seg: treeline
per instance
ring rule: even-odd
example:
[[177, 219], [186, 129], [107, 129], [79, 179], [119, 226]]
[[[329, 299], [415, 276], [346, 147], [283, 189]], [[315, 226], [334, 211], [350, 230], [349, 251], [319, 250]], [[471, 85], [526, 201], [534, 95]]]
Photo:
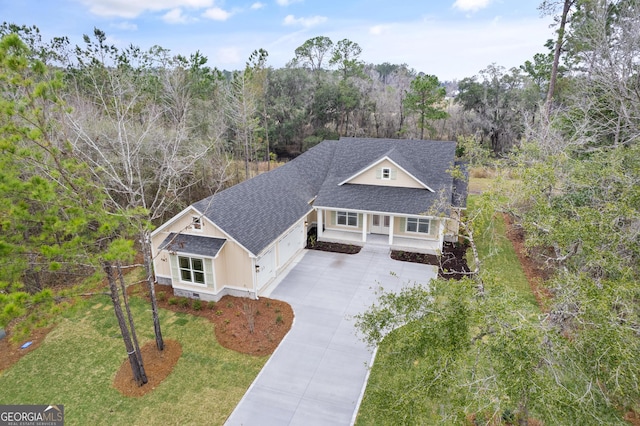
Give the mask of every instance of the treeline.
[[[492, 81], [513, 84], [485, 106], [471, 100], [497, 86], [477, 86], [471, 79], [460, 82], [458, 100], [466, 107], [475, 107], [476, 119], [500, 118], [518, 138], [505, 138], [516, 143], [504, 158], [493, 163], [509, 170], [508, 179], [477, 199], [477, 212], [467, 218], [471, 229], [485, 229], [499, 213], [507, 213], [524, 235], [528, 254], [549, 271], [543, 306], [533, 314], [525, 309], [527, 302], [515, 296], [507, 276], [486, 270], [461, 284], [433, 282], [428, 290], [408, 290], [398, 296], [384, 298], [362, 318], [362, 328], [374, 342], [390, 323], [413, 321], [405, 338], [397, 340], [392, 361], [385, 362], [411, 372], [412, 380], [381, 385], [373, 397], [382, 408], [376, 415], [398, 419], [407, 424], [434, 423], [429, 415], [437, 416], [441, 424], [462, 424], [470, 420], [484, 424], [574, 424], [589, 425], [633, 423], [640, 411], [640, 86], [638, 51], [640, 44], [640, 1], [563, 0], [542, 2], [543, 12], [552, 14], [563, 28], [551, 44], [553, 56], [538, 56], [524, 66], [530, 76], [539, 75], [538, 87], [553, 82], [549, 95], [539, 102], [539, 90], [531, 94], [531, 107], [514, 111], [504, 108], [526, 89], [508, 75]], [[490, 134], [491, 145], [498, 142], [506, 132]], [[557, 81], [552, 77], [558, 69]]]

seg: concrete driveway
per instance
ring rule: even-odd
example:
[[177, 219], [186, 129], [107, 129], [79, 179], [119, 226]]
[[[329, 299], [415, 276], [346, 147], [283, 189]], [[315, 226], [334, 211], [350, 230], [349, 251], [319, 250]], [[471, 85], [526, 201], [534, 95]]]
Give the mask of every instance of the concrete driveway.
[[359, 338], [354, 327], [353, 315], [362, 312], [376, 300], [375, 292], [381, 286], [387, 291], [394, 291], [417, 282], [426, 284], [438, 273], [435, 267], [391, 260], [387, 247], [366, 246], [356, 256], [308, 250], [290, 269], [269, 297], [286, 301], [293, 307], [295, 318], [292, 328], [265, 366], [227, 421], [227, 425], [263, 426], [268, 425], [351, 425], [354, 421], [368, 375], [368, 367], [372, 360], [372, 351]]

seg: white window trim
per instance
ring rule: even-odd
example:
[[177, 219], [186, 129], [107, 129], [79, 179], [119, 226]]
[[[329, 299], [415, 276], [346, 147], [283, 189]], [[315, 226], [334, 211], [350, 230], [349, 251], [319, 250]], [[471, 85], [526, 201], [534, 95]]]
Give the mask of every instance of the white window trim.
[[[359, 215], [357, 212], [343, 211], [337, 211], [336, 214], [336, 224], [340, 226], [346, 226], [351, 227], [358, 228], [359, 224]], [[349, 222], [349, 217], [355, 215], [355, 225], [350, 225]], [[340, 223], [340, 215], [344, 213], [345, 223], [343, 224]]]
[[[206, 287], [207, 285], [206, 281], [205, 260], [204, 258], [195, 257], [182, 255], [178, 255], [178, 271], [180, 282], [191, 285]], [[191, 281], [185, 280], [183, 279], [182, 270], [188, 270], [193, 278], [195, 272], [202, 273], [203, 282], [199, 283], [192, 279]], [[202, 270], [193, 270], [193, 261], [194, 259], [202, 262]], [[181, 266], [181, 258], [189, 259], [189, 269], [183, 268]]]
[[[430, 235], [431, 233], [431, 219], [427, 218], [406, 218], [405, 225], [405, 232], [415, 234], [426, 235]], [[409, 230], [409, 224], [410, 220], [415, 220], [416, 222], [416, 229], [415, 231]], [[427, 224], [427, 232], [422, 232], [418, 229], [420, 229], [420, 222], [426, 222]]]
[[190, 227], [191, 230], [198, 232], [203, 232], [204, 222], [200, 216], [192, 216], [192, 221]]
[[391, 180], [391, 168], [387, 167], [383, 167], [381, 170], [381, 179], [384, 180]]

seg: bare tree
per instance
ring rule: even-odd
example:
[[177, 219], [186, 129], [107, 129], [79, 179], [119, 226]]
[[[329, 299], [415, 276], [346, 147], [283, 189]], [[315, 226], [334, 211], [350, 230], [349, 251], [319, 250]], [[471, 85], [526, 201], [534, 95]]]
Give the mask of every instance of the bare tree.
[[188, 122], [190, 103], [189, 81], [180, 67], [158, 69], [149, 66], [151, 51], [147, 56], [134, 47], [120, 52], [116, 47], [105, 45], [105, 34], [96, 29], [94, 42], [85, 36], [86, 47], [76, 49], [77, 69], [74, 81], [75, 89], [69, 102], [75, 108], [67, 117], [72, 135], [71, 142], [76, 152], [90, 165], [95, 176], [105, 188], [112, 203], [117, 209], [138, 212], [135, 217], [151, 296], [154, 327], [158, 349], [162, 350], [164, 346], [158, 317], [152, 266], [150, 228], [151, 223], [166, 216], [181, 200], [182, 194], [197, 183], [194, 177], [195, 166], [217, 147], [218, 137], [208, 140], [190, 137]]

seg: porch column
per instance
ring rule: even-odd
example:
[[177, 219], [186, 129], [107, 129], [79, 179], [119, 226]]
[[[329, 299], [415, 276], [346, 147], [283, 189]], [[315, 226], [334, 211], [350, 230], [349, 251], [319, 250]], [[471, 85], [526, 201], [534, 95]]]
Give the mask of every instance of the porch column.
[[321, 236], [322, 238], [323, 228], [323, 213], [324, 213], [322, 209], [317, 209], [317, 239], [319, 240]]
[[390, 246], [393, 245], [393, 241], [394, 223], [394, 216], [392, 215], [390, 215], [389, 226], [389, 244]]
[[366, 242], [367, 238], [367, 222], [368, 214], [364, 213], [363, 212], [362, 231], [362, 242]]

